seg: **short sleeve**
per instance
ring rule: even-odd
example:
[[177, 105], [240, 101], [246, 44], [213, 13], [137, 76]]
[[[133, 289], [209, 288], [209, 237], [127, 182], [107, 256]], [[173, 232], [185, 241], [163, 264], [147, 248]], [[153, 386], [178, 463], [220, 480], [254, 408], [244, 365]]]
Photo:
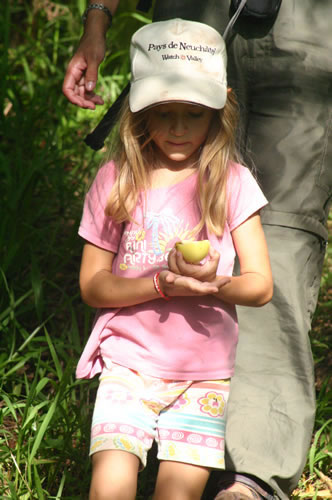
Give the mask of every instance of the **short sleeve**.
[[114, 163], [110, 162], [103, 166], [98, 172], [85, 198], [82, 217], [78, 232], [81, 237], [93, 244], [106, 250], [117, 253], [123, 229], [123, 225], [114, 222], [111, 217], [105, 215], [105, 208], [116, 177], [116, 171]]
[[228, 195], [228, 209], [227, 220], [231, 232], [256, 212], [268, 204], [268, 202], [258, 184], [248, 168], [238, 164], [232, 163], [229, 176], [227, 189]]

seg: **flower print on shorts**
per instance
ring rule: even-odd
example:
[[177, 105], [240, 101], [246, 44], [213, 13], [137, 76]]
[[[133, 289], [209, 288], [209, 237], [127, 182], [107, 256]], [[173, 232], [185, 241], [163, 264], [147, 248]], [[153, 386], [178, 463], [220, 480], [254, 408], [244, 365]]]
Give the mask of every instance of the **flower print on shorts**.
[[223, 415], [225, 406], [225, 401], [223, 395], [215, 392], [208, 392], [205, 396], [199, 399], [198, 402], [200, 405], [200, 411], [203, 413], [207, 413], [213, 417], [217, 417]]
[[172, 410], [182, 410], [182, 408], [190, 403], [190, 401], [187, 395], [188, 394], [181, 394], [172, 405]]
[[134, 444], [129, 437], [124, 436], [126, 435], [118, 434], [118, 435], [114, 435], [113, 441], [116, 448], [122, 450], [129, 451], [127, 452], [132, 452], [136, 449]]
[[141, 404], [156, 414], [159, 415], [160, 411], [164, 410], [165, 404], [154, 400], [146, 400], [142, 399], [141, 402]]

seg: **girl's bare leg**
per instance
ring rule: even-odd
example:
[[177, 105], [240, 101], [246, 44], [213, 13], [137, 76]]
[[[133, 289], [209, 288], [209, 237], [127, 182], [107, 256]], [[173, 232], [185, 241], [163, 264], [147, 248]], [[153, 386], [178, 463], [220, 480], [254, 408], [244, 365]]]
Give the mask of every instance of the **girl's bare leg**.
[[160, 464], [153, 500], [200, 500], [209, 477], [210, 469], [180, 462], [162, 461]]
[[89, 500], [135, 500], [137, 487], [137, 476], [140, 462], [137, 456], [125, 451], [117, 450], [106, 450], [95, 453], [92, 457], [92, 463], [93, 467], [90, 491]]

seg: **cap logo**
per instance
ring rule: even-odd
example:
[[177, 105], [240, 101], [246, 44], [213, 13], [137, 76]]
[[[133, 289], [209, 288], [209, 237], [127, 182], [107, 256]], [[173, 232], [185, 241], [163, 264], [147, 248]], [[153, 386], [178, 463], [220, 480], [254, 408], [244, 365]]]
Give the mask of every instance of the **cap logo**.
[[[196, 45], [190, 44], [186, 42], [176, 42], [172, 41], [167, 44], [165, 43], [161, 44], [149, 43], [148, 47], [148, 51], [156, 51], [158, 52], [167, 50], [172, 51], [194, 51], [212, 54], [213, 56], [216, 52], [216, 48], [208, 45], [202, 45], [200, 44]], [[176, 53], [172, 52], [174, 53], [161, 54], [162, 60], [177, 59], [186, 59], [190, 61], [203, 62], [203, 59], [197, 56]]]

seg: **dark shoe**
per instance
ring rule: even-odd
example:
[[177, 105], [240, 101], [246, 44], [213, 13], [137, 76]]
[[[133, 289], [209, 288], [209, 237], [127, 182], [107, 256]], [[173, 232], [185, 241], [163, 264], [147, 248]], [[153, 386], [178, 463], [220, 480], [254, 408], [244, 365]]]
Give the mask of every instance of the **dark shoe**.
[[261, 497], [252, 496], [250, 493], [250, 496], [249, 496], [243, 493], [232, 491], [223, 490], [218, 493], [214, 500], [252, 500], [258, 498], [260, 499]]
[[260, 500], [263, 498], [254, 491], [246, 487], [248, 491], [248, 496], [246, 493], [242, 492], [238, 492], [235, 490], [237, 483], [234, 483], [233, 486], [232, 491], [228, 490], [223, 490], [218, 493], [214, 500]]
[[274, 496], [264, 489], [254, 480], [244, 475], [235, 473], [231, 473], [224, 471], [222, 480], [219, 483], [220, 490], [214, 500], [273, 500]]

